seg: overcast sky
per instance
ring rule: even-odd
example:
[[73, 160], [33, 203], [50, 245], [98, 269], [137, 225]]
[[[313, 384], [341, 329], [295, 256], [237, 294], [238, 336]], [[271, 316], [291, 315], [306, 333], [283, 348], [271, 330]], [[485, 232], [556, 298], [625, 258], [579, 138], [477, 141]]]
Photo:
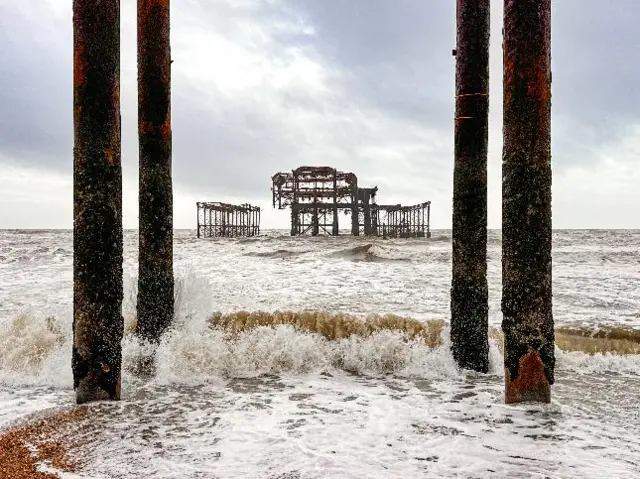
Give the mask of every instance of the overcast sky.
[[[432, 201], [432, 228], [451, 228], [454, 82], [455, 0], [172, 0], [174, 226], [178, 228], [195, 228], [195, 201], [249, 202], [263, 207], [263, 228], [287, 228], [290, 215], [271, 207], [270, 175], [302, 165], [326, 165], [357, 173], [361, 185], [379, 185], [378, 202], [385, 203]], [[637, 20], [640, 16], [638, 0], [554, 0], [552, 17], [553, 101], [552, 113], [553, 211], [554, 228], [637, 228], [640, 205], [640, 106]], [[0, 228], [72, 228], [72, 0], [0, 0]], [[137, 228], [136, 0], [121, 0], [121, 93], [125, 228]], [[492, 1], [489, 179], [489, 228], [501, 227], [502, 0]]]

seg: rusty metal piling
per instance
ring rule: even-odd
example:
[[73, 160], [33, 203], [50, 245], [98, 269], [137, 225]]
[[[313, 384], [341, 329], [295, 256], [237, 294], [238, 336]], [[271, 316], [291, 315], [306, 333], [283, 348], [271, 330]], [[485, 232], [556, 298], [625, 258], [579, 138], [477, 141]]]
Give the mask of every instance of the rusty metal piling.
[[502, 272], [503, 282], [502, 305], [505, 348], [505, 402], [510, 403], [525, 401], [550, 402], [550, 387], [554, 381], [554, 327], [552, 302], [551, 140], [550, 122], [551, 112], [551, 0], [504, 0], [503, 160], [502, 227]]
[[139, 270], [137, 308], [137, 334], [144, 339], [158, 343], [162, 334], [172, 322], [174, 314], [173, 232], [171, 96], [170, 15], [170, 0], [138, 0], [137, 6], [138, 24], [137, 38], [138, 50], [138, 123], [139, 145]]
[[487, 373], [489, 364], [488, 327], [487, 240], [487, 154], [488, 146], [490, 4], [490, 0], [457, 0], [456, 81], [455, 127], [452, 235], [451, 334], [452, 354], [461, 367]]
[[73, 112], [74, 124], [73, 177], [74, 215], [73, 236], [73, 330], [72, 367], [74, 387], [78, 404], [99, 400], [120, 400], [122, 350], [121, 346], [124, 324], [122, 313], [123, 287], [122, 174], [121, 163], [120, 95], [120, 0], [73, 0]]

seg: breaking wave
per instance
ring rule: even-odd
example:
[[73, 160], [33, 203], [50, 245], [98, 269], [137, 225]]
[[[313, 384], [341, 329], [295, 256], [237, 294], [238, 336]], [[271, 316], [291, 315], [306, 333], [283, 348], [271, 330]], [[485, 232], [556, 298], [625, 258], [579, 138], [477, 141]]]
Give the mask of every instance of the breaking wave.
[[302, 251], [298, 251], [282, 249], [279, 249], [274, 251], [258, 252], [249, 252], [244, 255], [249, 256], [267, 258], [288, 258], [305, 254], [311, 252], [307, 250]]
[[393, 261], [410, 261], [411, 258], [408, 252], [403, 252], [403, 248], [398, 248], [396, 243], [393, 247], [385, 246], [379, 243], [369, 243], [332, 252], [325, 256], [332, 258], [344, 259], [354, 261], [386, 262]]
[[379, 262], [410, 261], [415, 257], [416, 251], [408, 244], [388, 243], [376, 242], [374, 243], [368, 243], [327, 252], [322, 249], [290, 249], [282, 248], [273, 250], [261, 251], [251, 251], [244, 253], [244, 256], [271, 259], [284, 259], [295, 258], [306, 255], [313, 254], [315, 258], [325, 258], [357, 262], [361, 261], [370, 262]]
[[[215, 379], [256, 377], [263, 375], [300, 374], [338, 370], [369, 376], [389, 375], [419, 378], [456, 377], [460, 374], [450, 354], [447, 323], [440, 320], [420, 321], [393, 315], [372, 315], [365, 318], [324, 312], [241, 312], [227, 314], [215, 313], [199, 320], [187, 314], [182, 315], [165, 335], [158, 350], [157, 379], [177, 383], [207, 382]], [[70, 359], [71, 339], [71, 323], [52, 318], [41, 318], [25, 313], [0, 323], [0, 380], [6, 383], [46, 385], [69, 387], [71, 383]], [[556, 331], [558, 368], [579, 372], [611, 372], [637, 375], [640, 367], [640, 330], [613, 328], [588, 329], [559, 327]], [[123, 343], [123, 367], [126, 375], [135, 376], [139, 358], [148, 352], [147, 345], [139, 343], [132, 333], [135, 327], [135, 314], [125, 316], [126, 331]], [[502, 375], [502, 333], [496, 328], [491, 328], [491, 375]]]
[[275, 327], [259, 326], [238, 334], [233, 334], [217, 329], [209, 329], [195, 336], [183, 330], [176, 330], [169, 334], [158, 352], [158, 376], [173, 382], [200, 382], [215, 378], [243, 378], [267, 375], [300, 374], [315, 372], [328, 372], [334, 368], [357, 374], [374, 376], [391, 374], [404, 377], [419, 376], [453, 376], [457, 374], [454, 366], [446, 356], [416, 340], [406, 340], [399, 334], [389, 331], [381, 331], [366, 337], [355, 336], [332, 341], [316, 333], [302, 333], [291, 325], [280, 325]]

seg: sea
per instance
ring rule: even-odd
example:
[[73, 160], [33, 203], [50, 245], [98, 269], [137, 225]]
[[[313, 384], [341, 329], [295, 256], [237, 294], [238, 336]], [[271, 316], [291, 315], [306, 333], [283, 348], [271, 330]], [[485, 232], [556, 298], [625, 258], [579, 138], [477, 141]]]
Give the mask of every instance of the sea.
[[[257, 238], [197, 239], [194, 230], [175, 231], [176, 325], [164, 338], [157, 352], [157, 369], [153, 378], [136, 375], [134, 364], [144, 347], [130, 335], [124, 336], [122, 401], [90, 404], [91, 445], [83, 450], [86, 465], [81, 473], [60, 477], [123, 478], [428, 478], [459, 477], [640, 478], [640, 355], [605, 351], [597, 353], [556, 349], [556, 375], [551, 404], [504, 404], [504, 362], [497, 342], [491, 342], [489, 374], [479, 374], [458, 369], [452, 358], [446, 325], [441, 346], [432, 349], [422, 342], [408, 340], [401, 331], [384, 331], [368, 336], [334, 340], [287, 325], [254, 328], [233, 336], [211, 328], [207, 320], [213, 312], [274, 311], [345, 313], [360, 316], [391, 313], [424, 321], [440, 319], [448, 323], [451, 273], [451, 231], [435, 230], [431, 238], [389, 239], [362, 237], [289, 237], [285, 231], [266, 231]], [[36, 413], [68, 409], [74, 405], [71, 368], [73, 239], [71, 230], [0, 231], [0, 431]], [[597, 331], [611, 327], [640, 332], [640, 231], [558, 230], [553, 234], [553, 303], [555, 326]], [[501, 320], [501, 231], [490, 231], [488, 244], [489, 314], [491, 325], [499, 328]], [[135, 314], [137, 270], [137, 231], [124, 231], [124, 320]]]

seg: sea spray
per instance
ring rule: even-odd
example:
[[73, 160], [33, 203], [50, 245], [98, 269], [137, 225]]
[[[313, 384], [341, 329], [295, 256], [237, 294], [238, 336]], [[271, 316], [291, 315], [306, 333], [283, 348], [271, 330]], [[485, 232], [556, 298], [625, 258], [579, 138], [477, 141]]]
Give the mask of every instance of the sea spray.
[[428, 377], [457, 376], [456, 369], [450, 358], [439, 349], [428, 348], [421, 340], [411, 339], [397, 331], [379, 331], [369, 335], [331, 340], [317, 333], [300, 332], [291, 325], [259, 326], [246, 331], [233, 333], [215, 329], [197, 332], [175, 331], [168, 335], [158, 351], [158, 379], [169, 378], [170, 382], [184, 383], [207, 382], [222, 378], [245, 378], [269, 375], [300, 375], [341, 370], [360, 375], [376, 376], [393, 375], [404, 377]]
[[38, 370], [44, 359], [65, 343], [68, 337], [64, 333], [58, 321], [54, 317], [37, 318], [27, 313], [22, 313], [11, 320], [0, 324], [1, 331], [0, 338], [0, 369], [17, 372], [32, 373]]
[[[439, 358], [449, 362], [447, 323], [440, 320], [420, 321], [393, 315], [371, 315], [363, 317], [318, 311], [312, 312], [245, 312], [193, 316], [199, 302], [181, 311], [173, 327], [164, 336], [158, 350], [160, 375], [166, 373], [177, 380], [186, 375], [196, 381], [199, 375], [205, 377], [254, 377], [263, 374], [302, 374], [312, 371], [325, 371], [335, 368], [359, 374], [407, 374], [417, 377], [427, 372], [420, 370]], [[68, 360], [71, 336], [68, 322], [22, 312], [14, 318], [0, 321], [0, 377], [3, 381], [33, 384], [57, 384], [66, 387], [70, 377]], [[633, 329], [609, 328], [603, 326], [596, 330], [584, 328], [558, 328], [556, 333], [557, 349], [562, 352], [559, 362], [561, 368], [631, 372], [638, 369], [640, 343], [638, 331]], [[123, 367], [126, 374], [137, 375], [143, 373], [137, 361], [151, 351], [150, 346], [134, 338], [131, 326], [123, 341]], [[491, 327], [489, 333], [491, 348], [491, 374], [499, 372], [503, 346], [503, 338], [499, 328]], [[135, 321], [135, 317], [125, 315], [125, 321]]]

